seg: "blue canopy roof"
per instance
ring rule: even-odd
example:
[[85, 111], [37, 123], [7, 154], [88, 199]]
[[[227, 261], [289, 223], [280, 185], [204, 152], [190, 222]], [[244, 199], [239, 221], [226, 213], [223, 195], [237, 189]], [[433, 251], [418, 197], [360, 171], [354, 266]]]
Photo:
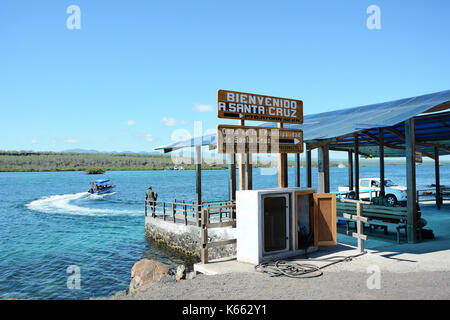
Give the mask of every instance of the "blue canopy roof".
[[101, 184], [111, 181], [108, 179], [98, 179], [94, 181], [96, 182], [94, 183]]
[[[296, 124], [285, 124], [285, 128], [295, 128], [303, 130], [304, 140], [306, 142], [325, 140], [330, 140], [364, 130], [368, 130], [386, 127], [392, 127], [412, 118], [427, 112], [442, 111], [450, 107], [450, 90], [408, 98], [387, 102], [363, 106], [344, 109], [304, 116], [304, 123], [300, 125]], [[216, 147], [216, 134], [214, 133], [200, 137], [187, 139], [175, 142], [155, 148], [156, 150], [161, 149], [165, 152], [170, 152], [181, 148], [207, 145], [212, 149]], [[433, 119], [428, 125], [428, 130], [433, 130], [440, 119]], [[276, 127], [277, 123], [265, 123], [261, 126], [272, 127]], [[443, 122], [442, 128], [450, 128], [450, 123]], [[386, 156], [401, 156], [400, 151], [395, 154], [386, 154]], [[434, 130], [433, 134], [438, 135], [439, 131]], [[372, 156], [378, 151], [374, 150]]]

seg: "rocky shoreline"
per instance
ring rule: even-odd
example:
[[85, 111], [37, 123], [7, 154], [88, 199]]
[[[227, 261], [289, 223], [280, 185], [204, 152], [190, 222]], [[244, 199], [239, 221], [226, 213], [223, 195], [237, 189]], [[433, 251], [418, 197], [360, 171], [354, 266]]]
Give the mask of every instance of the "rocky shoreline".
[[178, 281], [195, 279], [196, 275], [196, 271], [187, 272], [186, 266], [182, 264], [177, 266], [176, 268], [170, 268], [164, 264], [158, 261], [149, 259], [141, 259], [133, 265], [131, 272], [131, 281], [128, 289], [119, 291], [111, 297], [113, 299], [121, 297], [130, 297], [150, 288], [156, 284], [161, 283], [161, 284], [174, 283]]

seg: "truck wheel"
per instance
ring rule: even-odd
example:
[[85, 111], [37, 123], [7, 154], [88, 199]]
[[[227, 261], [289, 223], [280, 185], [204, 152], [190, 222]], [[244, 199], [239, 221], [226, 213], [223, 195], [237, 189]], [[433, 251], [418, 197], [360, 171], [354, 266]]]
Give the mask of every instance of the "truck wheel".
[[395, 206], [397, 204], [397, 200], [395, 196], [390, 194], [386, 196], [387, 205], [391, 207]]
[[355, 199], [356, 197], [356, 193], [352, 192], [350, 193], [349, 193], [347, 198], [350, 199]]

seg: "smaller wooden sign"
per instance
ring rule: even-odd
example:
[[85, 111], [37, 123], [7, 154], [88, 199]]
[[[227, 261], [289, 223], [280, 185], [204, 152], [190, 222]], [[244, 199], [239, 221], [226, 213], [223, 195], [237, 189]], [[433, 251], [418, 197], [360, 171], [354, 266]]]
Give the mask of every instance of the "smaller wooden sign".
[[240, 153], [303, 153], [303, 131], [299, 129], [277, 128], [258, 127], [252, 126], [224, 125], [218, 125], [217, 132], [217, 143], [218, 153], [225, 153], [229, 154]]

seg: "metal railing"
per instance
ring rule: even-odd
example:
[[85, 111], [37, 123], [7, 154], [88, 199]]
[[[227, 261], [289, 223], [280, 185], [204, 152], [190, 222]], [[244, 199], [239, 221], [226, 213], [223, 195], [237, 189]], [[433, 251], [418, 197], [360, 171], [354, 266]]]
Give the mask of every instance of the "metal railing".
[[[204, 264], [208, 263], [208, 249], [220, 246], [223, 246], [236, 243], [238, 239], [231, 239], [219, 241], [210, 242], [208, 235], [208, 229], [229, 227], [236, 228], [236, 205], [232, 202], [227, 205], [218, 205], [214, 206], [206, 207], [202, 209], [201, 221], [201, 262]], [[229, 212], [230, 214], [225, 218], [222, 216], [223, 212]]]
[[235, 207], [234, 202], [225, 200], [226, 201], [217, 201], [203, 202], [200, 204], [195, 201], [188, 202], [184, 201], [177, 201], [175, 198], [174, 201], [161, 201], [145, 200], [145, 217], [150, 213], [152, 218], [160, 218], [166, 221], [172, 221], [175, 223], [183, 223], [186, 225], [190, 222], [198, 226], [201, 226], [201, 216], [202, 210], [210, 208], [220, 208], [216, 214], [220, 222], [224, 219], [230, 219], [235, 213]]

